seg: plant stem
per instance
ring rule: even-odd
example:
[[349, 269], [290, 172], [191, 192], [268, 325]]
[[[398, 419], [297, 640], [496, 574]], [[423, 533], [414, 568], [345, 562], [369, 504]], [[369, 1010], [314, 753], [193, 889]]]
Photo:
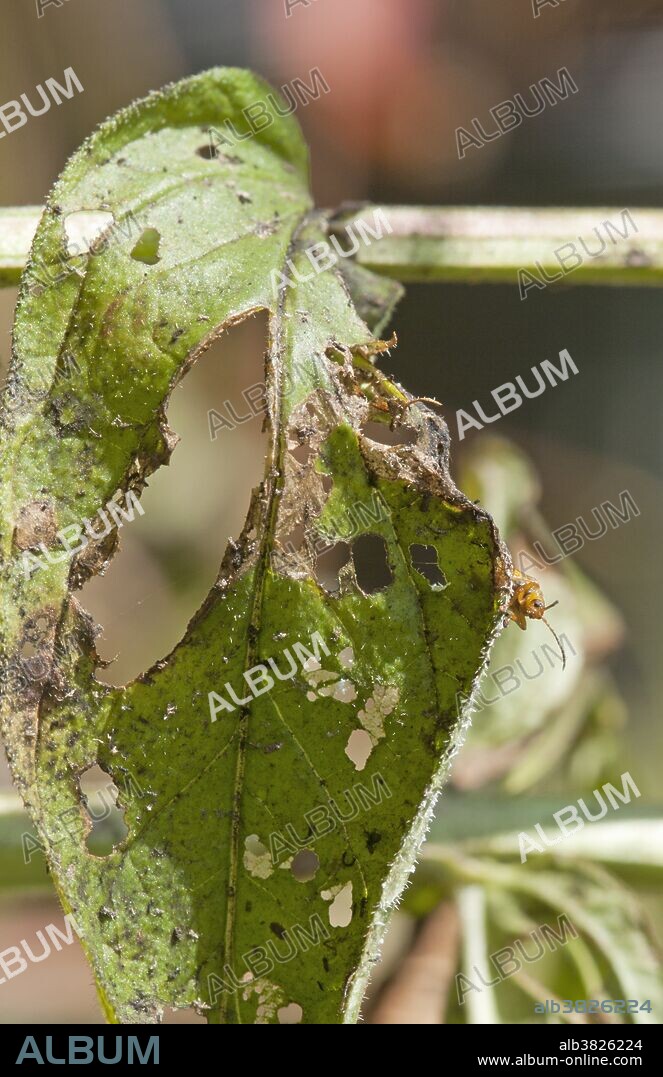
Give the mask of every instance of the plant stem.
[[0, 287], [16, 285], [27, 259], [34, 234], [42, 212], [42, 206], [24, 206], [22, 207], [0, 208]]
[[[545, 282], [542, 271], [567, 283], [654, 286], [663, 284], [663, 210], [635, 208], [626, 220], [623, 210], [611, 208], [411, 207], [370, 206], [340, 210], [333, 222], [333, 231], [340, 236], [348, 226], [362, 220], [376, 231], [375, 210], [381, 210], [393, 230], [382, 238], [361, 244], [355, 259], [361, 266], [405, 283], [447, 281], [471, 283], [477, 282], [518, 284], [518, 269], [527, 269]], [[527, 289], [528, 295], [537, 290], [534, 285]]]
[[[367, 269], [406, 282], [518, 283], [518, 270], [525, 269], [547, 284], [546, 275], [570, 284], [660, 286], [663, 282], [663, 210], [637, 208], [630, 213], [630, 222], [624, 219], [625, 211], [613, 208], [436, 207], [373, 206], [341, 209], [332, 220], [332, 231], [341, 237], [348, 226], [362, 220], [375, 229], [374, 210], [381, 210], [393, 231], [359, 247], [355, 261]], [[43, 207], [28, 206], [0, 209], [0, 286], [16, 285], [25, 263]], [[602, 252], [594, 257], [583, 248], [583, 239], [589, 251]], [[532, 284], [526, 294], [538, 290]]]
[[[462, 887], [458, 892], [457, 899], [461, 925], [463, 960], [463, 971], [469, 982], [478, 969], [487, 970], [490, 957], [487, 933], [487, 917], [485, 889], [478, 885]], [[467, 997], [468, 1024], [500, 1024], [496, 1003], [490, 988], [486, 991], [479, 990], [476, 998]]]

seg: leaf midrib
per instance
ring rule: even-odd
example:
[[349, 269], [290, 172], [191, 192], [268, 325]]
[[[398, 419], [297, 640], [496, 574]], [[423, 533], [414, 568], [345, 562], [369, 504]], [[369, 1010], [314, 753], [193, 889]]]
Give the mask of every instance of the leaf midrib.
[[[285, 364], [285, 346], [282, 336], [288, 283], [283, 279], [279, 287], [277, 304], [271, 319], [273, 384], [276, 394], [276, 405], [271, 416], [268, 402], [267, 417], [271, 428], [269, 446], [265, 461], [263, 524], [263, 539], [257, 562], [252, 608], [245, 653], [245, 669], [251, 669], [257, 654], [264, 599], [264, 590], [273, 542], [279, 502], [275, 494], [284, 482], [282, 470], [278, 465], [285, 452], [285, 395], [283, 391]], [[224, 964], [232, 967], [235, 951], [235, 916], [237, 904], [237, 886], [240, 849], [241, 814], [238, 809], [243, 791], [251, 704], [241, 712], [235, 778], [233, 787], [229, 853], [229, 862], [223, 959]], [[226, 1023], [231, 996], [235, 1004], [237, 1023], [242, 1024], [237, 991], [232, 994], [222, 993], [219, 1017], [220, 1023]], [[297, 237], [314, 213], [310, 211], [302, 215], [290, 238], [284, 260], [285, 265], [296, 249]]]

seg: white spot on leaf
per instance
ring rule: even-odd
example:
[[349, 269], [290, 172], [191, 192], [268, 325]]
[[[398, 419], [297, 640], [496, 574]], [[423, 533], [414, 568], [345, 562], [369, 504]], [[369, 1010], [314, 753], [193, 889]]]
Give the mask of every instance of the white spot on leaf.
[[347, 927], [352, 919], [352, 893], [353, 885], [351, 881], [345, 884], [341, 884], [321, 892], [321, 898], [325, 901], [332, 901], [328, 911], [330, 926], [335, 927]]
[[368, 699], [365, 705], [365, 709], [359, 712], [358, 717], [361, 724], [369, 734], [374, 745], [385, 736], [384, 719], [393, 712], [399, 698], [399, 692], [397, 688], [388, 686], [376, 685], [373, 692], [373, 696]]
[[271, 857], [269, 851], [259, 839], [257, 834], [249, 835], [245, 840], [245, 849], [243, 859], [244, 866], [249, 873], [257, 878], [266, 879], [273, 873], [273, 867]]
[[337, 675], [334, 672], [322, 669], [319, 669], [309, 674], [306, 680], [313, 687], [335, 679]]
[[[306, 678], [308, 684], [314, 691], [307, 692], [307, 699], [312, 702], [317, 698], [333, 698], [339, 702], [350, 703], [358, 697], [354, 684], [346, 678], [339, 678], [336, 672], [320, 668], [309, 673]], [[346, 651], [352, 649], [346, 647]]]
[[83, 210], [70, 213], [64, 220], [65, 238], [67, 255], [71, 257], [88, 253], [95, 240], [115, 221], [112, 213], [101, 211], [87, 211]]
[[353, 763], [357, 771], [363, 770], [373, 750], [374, 745], [368, 732], [362, 729], [353, 731], [350, 735], [344, 752]]
[[295, 1003], [291, 1003], [287, 1006], [282, 1008], [277, 1011], [277, 1016], [280, 1024], [296, 1024], [301, 1022], [303, 1015], [303, 1011], [301, 1006]]
[[[385, 718], [391, 714], [398, 703], [399, 691], [397, 687], [378, 685], [374, 687], [373, 694], [367, 701], [364, 708], [358, 712], [358, 718], [363, 728], [351, 732], [344, 752], [353, 763], [357, 771], [363, 770], [372, 751], [379, 741], [385, 737]], [[339, 685], [351, 683], [340, 681]]]
[[266, 980], [262, 979], [253, 982], [243, 990], [243, 996], [245, 1003], [249, 1000], [252, 994], [256, 993], [258, 997], [258, 1003], [256, 1011], [255, 1024], [265, 1024], [270, 1023], [276, 1015], [279, 1008], [283, 1005], [284, 999], [282, 990]]
[[341, 702], [349, 703], [354, 701], [357, 697], [356, 689], [353, 683], [346, 679], [340, 679], [334, 687], [333, 698]]

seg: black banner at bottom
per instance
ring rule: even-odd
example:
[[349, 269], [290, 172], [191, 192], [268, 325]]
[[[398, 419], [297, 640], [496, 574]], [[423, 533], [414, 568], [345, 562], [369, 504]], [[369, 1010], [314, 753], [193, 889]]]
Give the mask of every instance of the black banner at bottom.
[[[435, 1049], [452, 1050], [462, 1070], [471, 1072], [529, 1067], [563, 1070], [588, 1066], [630, 1068], [642, 1071], [652, 1064], [659, 1070], [663, 1038], [660, 1025], [558, 1024], [554, 1025], [460, 1025], [436, 1026]], [[156, 1026], [46, 1025], [1, 1026], [0, 1035], [0, 1060], [3, 1068], [17, 1066], [25, 1068], [54, 1065], [133, 1065], [150, 1067], [190, 1062], [198, 1049], [209, 1050], [218, 1034], [229, 1034], [217, 1026], [173, 1024]], [[356, 1028], [371, 1037], [371, 1048], [380, 1047], [381, 1036], [370, 1026], [359, 1024]], [[218, 1039], [219, 1049], [227, 1045], [227, 1039]], [[300, 1026], [295, 1036], [305, 1033], [305, 1026]]]

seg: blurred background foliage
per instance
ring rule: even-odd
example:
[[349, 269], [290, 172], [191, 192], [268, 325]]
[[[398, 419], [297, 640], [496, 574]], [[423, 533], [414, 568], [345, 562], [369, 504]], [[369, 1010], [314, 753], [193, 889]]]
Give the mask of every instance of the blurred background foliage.
[[[400, 341], [384, 368], [412, 392], [442, 400], [453, 439], [453, 474], [463, 489], [494, 513], [514, 555], [557, 528], [628, 490], [641, 514], [541, 575], [553, 625], [572, 645], [565, 671], [550, 657], [541, 673], [489, 705], [478, 708], [414, 880], [392, 925], [365, 1010], [368, 1021], [532, 1021], [538, 998], [659, 997], [657, 942], [663, 935], [660, 762], [663, 755], [661, 633], [661, 423], [653, 405], [661, 398], [661, 300], [657, 291], [551, 287], [521, 302], [515, 281], [500, 286], [411, 286], [393, 321]], [[72, 65], [86, 90], [0, 141], [0, 198], [3, 205], [40, 203], [70, 153], [100, 119], [151, 89], [216, 63], [253, 67], [279, 86], [318, 67], [332, 90], [298, 113], [312, 152], [313, 187], [320, 205], [367, 199], [389, 203], [627, 206], [637, 224], [637, 206], [660, 205], [663, 153], [657, 122], [663, 87], [663, 3], [659, 0], [569, 0], [533, 18], [530, 0], [318, 0], [286, 17], [282, 0], [69, 0], [38, 18], [33, 0], [21, 0], [2, 14], [0, 101], [9, 101]], [[104, 629], [98, 649], [111, 663], [103, 679], [122, 684], [173, 647], [214, 580], [227, 538], [240, 530], [251, 488], [261, 477], [264, 444], [259, 416], [210, 439], [208, 409], [245, 411], [242, 392], [263, 379], [264, 320], [256, 317], [211, 348], [174, 394], [167, 417], [182, 439], [169, 466], [153, 477], [142, 501], [146, 513], [121, 531], [121, 548], [106, 576], [87, 584], [80, 599]], [[26, 829], [3, 768], [0, 781], [0, 952], [59, 916], [38, 850], [25, 866], [19, 838]], [[77, 947], [68, 947], [0, 987], [0, 1021], [95, 1021], [99, 1015], [90, 973]], [[454, 130], [565, 65], [580, 93], [458, 161]], [[457, 439], [455, 412], [477, 400], [489, 408], [491, 390], [565, 349], [569, 350], [580, 373], [500, 420], [499, 426]], [[618, 789], [627, 770], [643, 796], [521, 866], [517, 833], [551, 823], [553, 813], [611, 780]], [[488, 955], [530, 934], [565, 911], [580, 936], [459, 1006], [454, 977], [478, 965], [490, 979]], [[495, 671], [519, 662], [531, 674], [556, 645], [542, 624], [530, 624], [525, 633], [509, 626], [496, 647], [483, 692], [493, 699]], [[0, 362], [7, 368], [15, 290], [0, 292]], [[113, 841], [113, 816], [98, 827], [100, 841]]]

